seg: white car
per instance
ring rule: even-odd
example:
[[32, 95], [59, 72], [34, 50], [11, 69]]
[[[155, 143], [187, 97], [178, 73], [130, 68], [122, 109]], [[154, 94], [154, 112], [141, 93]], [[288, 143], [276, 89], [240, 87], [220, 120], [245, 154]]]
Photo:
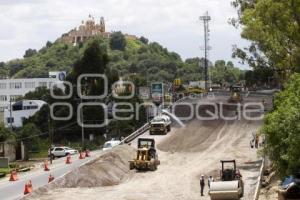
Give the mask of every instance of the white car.
[[78, 151], [74, 149], [67, 147], [63, 146], [61, 147], [54, 147], [50, 148], [48, 152], [48, 156], [52, 156], [53, 158], [57, 157], [61, 157], [69, 155], [73, 155], [78, 153]]
[[120, 140], [110, 140], [112, 141], [108, 141], [104, 143], [102, 151], [103, 149], [103, 151], [113, 148], [115, 146], [119, 145], [120, 144]]

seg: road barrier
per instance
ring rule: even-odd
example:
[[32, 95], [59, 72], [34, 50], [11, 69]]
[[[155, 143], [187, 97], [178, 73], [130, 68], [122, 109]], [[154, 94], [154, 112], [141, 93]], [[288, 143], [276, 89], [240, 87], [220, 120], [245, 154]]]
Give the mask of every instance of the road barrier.
[[24, 193], [24, 195], [31, 193], [33, 189], [32, 185], [31, 180], [29, 182], [25, 184]]
[[54, 180], [54, 176], [53, 176], [50, 174], [48, 179], [48, 183], [52, 182]]
[[48, 165], [48, 161], [46, 160], [44, 163], [44, 171], [49, 171], [50, 169]]
[[72, 163], [71, 160], [71, 156], [69, 154], [66, 158], [66, 164], [71, 164]]
[[83, 152], [80, 152], [79, 155], [79, 159], [85, 159], [85, 156]]
[[90, 157], [90, 152], [91, 151], [87, 150], [85, 152], [86, 157]]
[[255, 191], [253, 200], [257, 200], [259, 199], [261, 184], [262, 179], [264, 170], [264, 165], [265, 161], [266, 160], [262, 159], [262, 164], [260, 169], [260, 173], [258, 179], [257, 178], [257, 183]]
[[17, 171], [16, 170], [12, 170], [11, 172], [9, 181], [17, 181], [18, 179], [17, 175]]
[[142, 134], [148, 130], [149, 130], [150, 126], [149, 127], [149, 123], [147, 123], [145, 124], [134, 132], [128, 136], [123, 140], [122, 139], [121, 144], [128, 143], [129, 143]]

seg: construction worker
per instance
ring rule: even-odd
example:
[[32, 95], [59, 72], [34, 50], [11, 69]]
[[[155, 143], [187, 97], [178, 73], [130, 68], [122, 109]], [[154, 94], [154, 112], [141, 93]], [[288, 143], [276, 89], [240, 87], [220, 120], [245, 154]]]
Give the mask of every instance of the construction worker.
[[260, 134], [256, 133], [255, 142], [255, 148], [258, 148], [259, 144], [259, 135]]
[[205, 182], [204, 175], [201, 175], [200, 182], [200, 188], [201, 196], [204, 196], [203, 191], [204, 193]]
[[214, 178], [211, 176], [209, 176], [208, 181], [208, 186], [210, 189], [210, 183], [213, 182], [214, 182]]

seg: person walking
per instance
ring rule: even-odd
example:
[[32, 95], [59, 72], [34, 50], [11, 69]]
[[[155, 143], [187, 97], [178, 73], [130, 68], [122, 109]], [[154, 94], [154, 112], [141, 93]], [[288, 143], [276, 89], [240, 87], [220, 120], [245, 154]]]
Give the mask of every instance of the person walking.
[[208, 185], [209, 189], [210, 187], [211, 182], [214, 182], [214, 178], [211, 176], [209, 176], [208, 181]]
[[200, 182], [200, 188], [201, 196], [204, 196], [203, 191], [204, 193], [205, 182], [204, 175], [201, 175]]

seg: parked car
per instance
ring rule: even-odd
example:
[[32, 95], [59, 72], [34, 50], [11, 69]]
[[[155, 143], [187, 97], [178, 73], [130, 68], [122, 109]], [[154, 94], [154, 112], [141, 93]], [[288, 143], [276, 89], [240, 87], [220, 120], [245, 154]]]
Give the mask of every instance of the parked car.
[[115, 146], [119, 145], [120, 144], [120, 140], [110, 140], [112, 141], [108, 141], [104, 143], [102, 151], [103, 149], [103, 151], [113, 148]]
[[52, 156], [52, 158], [59, 157], [61, 157], [69, 155], [73, 155], [78, 153], [78, 151], [69, 147], [61, 146], [63, 147], [51, 147], [48, 152], [48, 155], [49, 157]]

